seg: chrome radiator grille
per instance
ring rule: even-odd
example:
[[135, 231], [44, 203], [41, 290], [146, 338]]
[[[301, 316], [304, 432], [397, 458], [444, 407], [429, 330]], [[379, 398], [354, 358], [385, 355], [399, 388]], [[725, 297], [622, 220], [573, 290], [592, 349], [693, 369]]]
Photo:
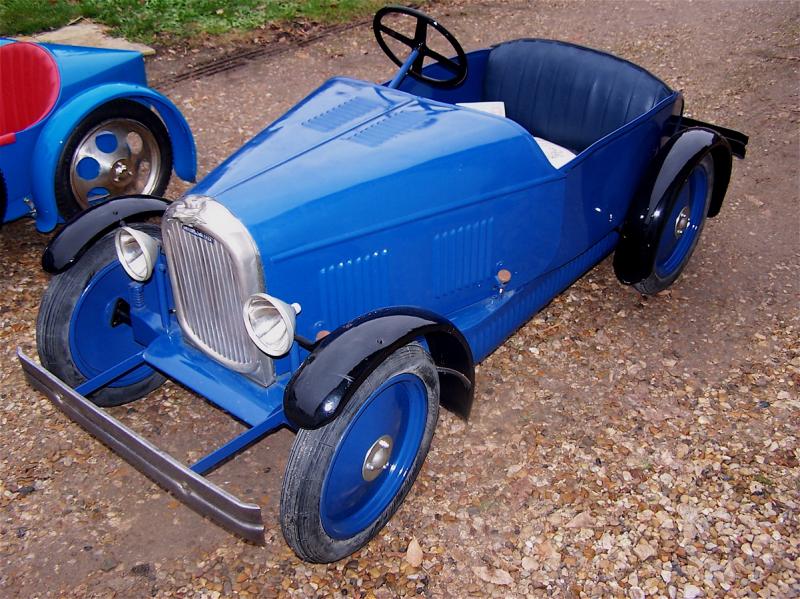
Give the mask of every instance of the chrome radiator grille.
[[256, 248], [244, 226], [222, 205], [207, 198], [190, 197], [174, 203], [169, 207], [162, 222], [162, 232], [178, 319], [184, 333], [191, 343], [225, 366], [242, 373], [262, 384], [269, 384], [273, 378], [272, 361], [257, 349], [247, 334], [242, 315], [243, 304], [250, 295], [264, 290], [260, 264]]

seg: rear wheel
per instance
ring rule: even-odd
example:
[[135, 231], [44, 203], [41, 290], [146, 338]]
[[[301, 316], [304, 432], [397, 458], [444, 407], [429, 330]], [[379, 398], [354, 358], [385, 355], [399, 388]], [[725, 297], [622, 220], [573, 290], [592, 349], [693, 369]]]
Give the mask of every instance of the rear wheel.
[[654, 262], [651, 272], [647, 277], [633, 285], [642, 294], [655, 294], [667, 288], [678, 278], [688, 262], [696, 246], [704, 226], [712, 195], [714, 183], [714, 165], [713, 158], [709, 152], [691, 171], [686, 180], [666, 208], [668, 212], [658, 236]]
[[[71, 387], [75, 387], [145, 348], [134, 340], [131, 326], [118, 316], [120, 307], [127, 305], [130, 279], [117, 259], [112, 231], [94, 245], [69, 269], [53, 277], [42, 299], [37, 322], [37, 349], [43, 366]], [[120, 405], [142, 397], [163, 384], [164, 377], [147, 366], [140, 366], [87, 397], [97, 405], [104, 407]], [[156, 225], [134, 224], [133, 226], [160, 240], [160, 230]]]
[[377, 534], [399, 507], [412, 486], [428, 452], [438, 417], [439, 401], [438, 374], [431, 358], [419, 344], [413, 343], [398, 350], [377, 367], [361, 385], [338, 417], [318, 430], [300, 430], [292, 447], [285, 475], [281, 500], [281, 524], [287, 542], [301, 558], [313, 562], [332, 562], [350, 555]]
[[137, 193], [162, 196], [168, 184], [172, 168], [172, 147], [166, 127], [152, 110], [133, 100], [115, 100], [99, 107], [83, 119], [68, 138], [59, 160], [55, 181], [55, 192], [60, 214], [66, 218], [114, 196]]

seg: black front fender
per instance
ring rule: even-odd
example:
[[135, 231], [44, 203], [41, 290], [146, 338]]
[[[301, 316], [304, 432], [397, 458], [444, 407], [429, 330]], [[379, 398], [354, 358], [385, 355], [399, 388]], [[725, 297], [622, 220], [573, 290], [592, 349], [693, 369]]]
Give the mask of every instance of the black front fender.
[[132, 222], [140, 221], [163, 213], [169, 204], [167, 200], [152, 196], [140, 195], [117, 197], [83, 211], [68, 221], [48, 245], [42, 256], [42, 266], [45, 271], [54, 274], [65, 271], [74, 264], [92, 243], [123, 221]]
[[335, 418], [359, 386], [375, 368], [392, 353], [415, 339], [423, 338], [439, 372], [440, 382], [440, 398], [443, 406], [466, 418], [471, 410], [474, 385], [474, 364], [471, 349], [460, 331], [448, 320], [430, 312], [415, 308], [385, 308], [362, 316], [336, 330], [319, 342], [290, 380], [284, 395], [284, 411], [289, 422], [301, 428], [312, 429], [320, 427]]
[[680, 189], [693, 169], [710, 153], [714, 161], [714, 187], [707, 217], [713, 217], [719, 212], [729, 183], [732, 166], [732, 154], [728, 140], [716, 131], [706, 128], [687, 128], [679, 131], [668, 140], [652, 161], [638, 187], [621, 230], [620, 240], [614, 255], [614, 269], [619, 280], [626, 284], [634, 284], [646, 278], [652, 270], [660, 231], [668, 212], [666, 208], [672, 198]]

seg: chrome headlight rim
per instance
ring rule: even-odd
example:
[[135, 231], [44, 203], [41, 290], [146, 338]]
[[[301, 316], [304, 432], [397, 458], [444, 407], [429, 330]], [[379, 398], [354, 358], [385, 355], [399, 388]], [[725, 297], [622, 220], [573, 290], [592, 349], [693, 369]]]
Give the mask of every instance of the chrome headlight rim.
[[160, 250], [160, 241], [144, 232], [124, 225], [118, 229], [115, 235], [114, 244], [118, 260], [129, 277], [138, 282], [145, 282], [152, 276]]
[[301, 307], [296, 303], [290, 304], [265, 293], [256, 293], [247, 298], [244, 304], [242, 313], [246, 330], [252, 341], [260, 351], [273, 358], [277, 358], [287, 355], [294, 343], [296, 315], [300, 313]]

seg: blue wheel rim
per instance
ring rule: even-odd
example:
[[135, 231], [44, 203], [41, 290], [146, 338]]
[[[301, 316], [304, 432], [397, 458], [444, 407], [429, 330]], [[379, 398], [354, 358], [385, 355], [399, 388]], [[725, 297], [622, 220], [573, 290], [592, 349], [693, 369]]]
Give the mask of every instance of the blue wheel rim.
[[[428, 412], [427, 389], [419, 376], [405, 373], [391, 378], [382, 385], [365, 401], [348, 426], [335, 450], [323, 486], [320, 504], [321, 522], [327, 534], [336, 539], [347, 539], [366, 529], [379, 517], [394, 498], [412, 469], [423, 439]], [[365, 480], [363, 473], [365, 459], [378, 440], [388, 435], [392, 440], [391, 453], [384, 469], [371, 481]]]
[[[126, 292], [131, 281], [119, 263], [115, 260], [94, 275], [79, 299], [72, 313], [69, 330], [69, 343], [72, 360], [83, 376], [90, 379], [144, 348], [134, 340], [131, 327], [124, 324], [113, 327], [111, 325], [114, 309], [119, 299], [127, 300]], [[113, 382], [109, 387], [123, 387], [137, 383], [153, 373], [152, 369], [146, 366], [141, 366]]]
[[702, 165], [698, 165], [692, 171], [680, 191], [665, 222], [656, 253], [655, 272], [661, 278], [667, 278], [678, 270], [692, 251], [705, 215], [706, 203], [708, 192], [708, 175]]

